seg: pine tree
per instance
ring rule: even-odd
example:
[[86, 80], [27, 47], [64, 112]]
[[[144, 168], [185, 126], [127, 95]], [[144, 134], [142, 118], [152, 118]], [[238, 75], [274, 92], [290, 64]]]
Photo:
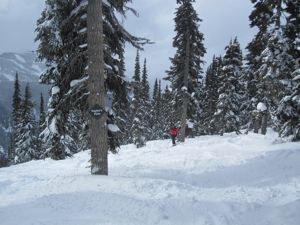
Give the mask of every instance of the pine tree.
[[290, 47], [286, 50], [290, 57], [289, 59], [293, 58], [293, 65], [288, 69], [296, 68], [294, 72], [291, 75], [291, 86], [290, 90], [286, 91], [278, 106], [276, 113], [276, 117], [278, 121], [279, 126], [279, 132], [280, 136], [285, 137], [289, 137], [290, 140], [295, 141], [300, 141], [300, 113], [299, 115], [300, 109], [299, 101], [300, 95], [300, 72], [299, 68], [300, 60], [300, 14], [299, 16], [300, 5], [298, 0], [290, 0], [285, 1], [286, 7], [284, 8], [286, 13], [285, 17], [286, 19], [285, 29], [283, 30], [286, 43]]
[[262, 82], [259, 88], [259, 93], [262, 93], [263, 99], [262, 97], [263, 102], [266, 102], [273, 115], [277, 107], [280, 100], [287, 92], [290, 92], [291, 81], [291, 77], [292, 69], [295, 69], [294, 65], [294, 61], [292, 57], [288, 54], [288, 47], [287, 43], [283, 39], [282, 32], [279, 30], [274, 30], [269, 39], [266, 48], [261, 55], [263, 64], [258, 70], [258, 74], [259, 78]]
[[145, 58], [144, 62], [142, 74], [141, 85], [141, 99], [138, 99], [141, 101], [141, 105], [143, 113], [143, 116], [142, 121], [144, 125], [144, 135], [146, 139], [146, 141], [149, 140], [153, 139], [153, 130], [151, 130], [151, 116], [152, 118], [151, 111], [150, 91], [150, 88], [148, 80], [148, 74], [147, 69], [146, 60]]
[[162, 96], [161, 85], [161, 81], [158, 82], [156, 78], [153, 91], [152, 104], [152, 108], [151, 112], [152, 118], [151, 122], [152, 121], [151, 125], [152, 129], [152, 139], [155, 140], [161, 139], [163, 135], [163, 126], [167, 125], [165, 124], [164, 124], [163, 120], [162, 109], [163, 105], [162, 104]]
[[155, 131], [157, 122], [157, 105], [158, 87], [158, 81], [156, 78], [154, 84], [153, 89], [153, 93], [151, 101], [151, 116], [152, 114], [150, 121], [150, 127], [152, 131], [152, 135], [153, 134], [151, 139], [154, 140], [158, 139], [157, 138], [157, 135], [153, 133]]
[[217, 110], [214, 116], [213, 123], [216, 128], [218, 133], [222, 135], [226, 132], [233, 132], [240, 133], [240, 110], [242, 99], [242, 94], [243, 88], [240, 82], [241, 75], [242, 69], [242, 53], [236, 37], [233, 42], [232, 39], [229, 44], [225, 49], [226, 51], [224, 57], [223, 56], [222, 69], [220, 79], [220, 86], [218, 90]]
[[22, 113], [18, 135], [19, 135], [18, 141], [16, 144], [16, 152], [15, 163], [21, 163], [29, 161], [33, 159], [38, 159], [40, 158], [40, 154], [37, 150], [36, 126], [36, 121], [35, 121], [33, 109], [34, 105], [31, 99], [31, 93], [30, 88], [28, 83], [25, 88], [24, 101], [23, 99], [22, 106]]
[[149, 101], [150, 99], [150, 88], [148, 80], [148, 75], [147, 68], [146, 59], [145, 57], [144, 61], [142, 77], [141, 84], [142, 82], [143, 94], [145, 101]]
[[196, 12], [193, 7], [192, 3], [195, 0], [176, 0], [180, 5], [175, 14], [175, 29], [176, 35], [173, 40], [173, 47], [177, 48], [175, 55], [171, 60], [172, 65], [167, 73], [168, 74], [165, 79], [170, 81], [173, 92], [174, 90], [176, 105], [176, 111], [178, 115], [177, 120], [181, 121], [180, 141], [184, 142], [185, 138], [185, 128], [187, 120], [195, 118], [195, 104], [192, 98], [193, 94], [197, 92], [198, 83], [202, 69], [201, 64], [203, 64], [203, 60], [201, 59], [204, 55], [206, 51], [203, 44], [204, 39], [202, 34], [198, 29], [200, 20]]
[[[66, 151], [76, 145], [68, 141], [75, 139], [65, 140], [70, 134], [66, 133], [72, 125], [66, 122], [70, 112], [77, 109], [86, 111], [88, 107], [87, 102], [88, 95], [87, 86], [88, 75], [86, 71], [87, 67], [87, 38], [86, 19], [87, 1], [59, 0], [46, 0], [46, 7], [38, 21], [37, 34], [36, 40], [39, 40], [38, 54], [39, 58], [46, 61], [48, 68], [46, 72], [41, 76], [42, 83], [48, 84], [52, 86], [51, 96], [49, 102], [47, 121], [48, 127], [43, 133], [43, 137], [50, 145], [47, 151], [47, 156], [57, 159], [62, 159], [69, 155]], [[103, 2], [103, 22], [105, 48], [104, 50], [105, 72], [105, 83], [106, 91], [114, 91], [127, 83], [119, 77], [120, 57], [124, 50], [124, 43], [127, 42], [138, 48], [142, 48], [142, 44], [149, 43], [146, 39], [134, 37], [123, 28], [116, 15], [118, 13], [124, 17], [127, 9], [132, 10], [125, 5], [129, 2], [127, 1], [112, 0]]]
[[129, 93], [127, 81], [125, 81], [125, 67], [124, 56], [123, 54], [121, 55], [119, 73], [120, 78], [126, 82], [126, 85], [121, 86], [121, 88], [117, 89], [115, 93], [114, 91], [113, 98], [113, 104], [112, 102], [113, 107], [112, 107], [115, 114], [115, 118], [117, 127], [120, 129], [119, 136], [120, 144], [126, 144], [130, 143], [130, 126], [131, 128], [130, 119], [130, 105], [128, 93]]
[[218, 91], [220, 84], [220, 80], [219, 78], [221, 74], [222, 66], [222, 57], [216, 57], [214, 56], [211, 64], [208, 66], [205, 78], [205, 84], [204, 91], [202, 99], [203, 99], [203, 103], [201, 104], [202, 112], [200, 123], [204, 134], [208, 134], [212, 135], [217, 133], [213, 123], [212, 124], [213, 117], [216, 111], [218, 98]]
[[175, 124], [175, 117], [174, 106], [175, 104], [174, 99], [174, 95], [171, 89], [167, 86], [166, 87], [163, 93], [162, 92], [161, 108], [162, 128], [163, 134], [161, 135], [165, 138], [169, 138], [169, 130], [171, 127], [171, 126]]
[[46, 126], [45, 121], [46, 123], [45, 119], [46, 121], [46, 115], [44, 107], [44, 100], [42, 92], [40, 95], [40, 100], [39, 115], [39, 133], [40, 133], [44, 130]]
[[21, 121], [21, 106], [22, 100], [20, 92], [20, 88], [18, 76], [18, 73], [16, 73], [14, 85], [14, 91], [12, 101], [12, 123], [13, 121], [11, 140], [11, 145], [9, 149], [9, 152], [8, 157], [11, 162], [13, 162], [15, 157], [15, 148], [19, 138], [19, 129]]
[[[299, 60], [300, 56], [300, 52], [299, 48], [300, 44], [300, 15], [299, 10], [300, 12], [300, 7], [299, 0], [287, 0], [286, 3], [285, 11], [287, 15], [287, 19], [286, 26], [284, 31], [285, 37], [286, 37], [289, 44], [289, 54], [293, 56], [295, 60], [297, 60]], [[300, 62], [298, 61], [298, 65]]]
[[48, 70], [42, 74], [41, 79], [42, 83], [47, 84], [52, 86], [51, 91], [51, 96], [49, 100], [46, 122], [48, 126], [43, 132], [41, 136], [48, 145], [48, 149], [45, 153], [45, 157], [50, 157], [54, 159], [63, 159], [69, 155], [66, 150], [75, 144], [70, 143], [65, 139], [66, 135], [68, 113], [72, 101], [67, 101], [68, 93], [70, 89], [70, 84], [72, 80], [80, 79], [84, 74], [84, 64], [86, 60], [84, 49], [78, 47], [85, 42], [83, 34], [79, 32], [84, 26], [84, 21], [80, 21], [78, 17], [84, 14], [83, 10], [78, 10], [77, 14], [73, 14], [74, 10], [78, 4], [74, 1], [70, 0], [65, 1], [59, 0], [47, 0], [45, 9], [42, 13], [41, 17], [38, 21], [37, 34], [36, 40], [39, 40], [38, 57], [42, 60], [46, 60]]
[[141, 79], [141, 75], [139, 57], [139, 51], [137, 51], [137, 53], [135, 61], [135, 69], [132, 82], [133, 96], [131, 103], [131, 107], [130, 108], [133, 113], [132, 116], [132, 124], [130, 132], [131, 132], [132, 138], [133, 143], [137, 146], [137, 148], [143, 147], [146, 143], [146, 128], [144, 122], [144, 114], [145, 112], [143, 106], [144, 105], [143, 98], [143, 89]]
[[250, 27], [257, 27], [258, 31], [253, 40], [249, 43], [247, 47], [248, 53], [246, 56], [247, 64], [243, 78], [242, 77], [246, 89], [245, 104], [244, 110], [247, 111], [249, 116], [244, 118], [245, 119], [244, 123], [247, 123], [248, 129], [249, 130], [253, 128], [253, 123], [252, 114], [256, 112], [256, 109], [259, 102], [267, 103], [267, 98], [263, 96], [265, 95], [264, 92], [265, 87], [264, 80], [259, 72], [260, 68], [264, 65], [262, 54], [265, 50], [270, 37], [269, 28], [272, 22], [271, 20], [274, 16], [274, 12], [270, 6], [270, 1], [266, 0], [252, 0], [252, 3], [254, 3], [254, 8], [249, 17], [250, 23]]
[[293, 141], [300, 141], [300, 100], [299, 102], [300, 96], [300, 69], [297, 69], [292, 75], [294, 76], [293, 81], [293, 91], [291, 95], [288, 95], [283, 98], [280, 102], [279, 106], [277, 110], [277, 116], [281, 123], [282, 124], [283, 124], [279, 131], [280, 136], [283, 137], [288, 137]]
[[40, 136], [40, 135], [46, 128], [46, 115], [44, 107], [44, 100], [42, 92], [40, 95], [39, 116], [39, 120], [37, 132], [37, 148], [36, 150], [40, 153], [39, 156], [41, 158], [43, 158], [43, 152], [44, 152], [46, 148], [45, 144]]
[[295, 56], [295, 43], [294, 39], [298, 29], [295, 20], [297, 21], [299, 9], [299, 2], [291, 0], [285, 1], [281, 0], [277, 1], [259, 0], [254, 0], [251, 2], [255, 3], [253, 13], [250, 15], [251, 25], [258, 27], [259, 31], [255, 38], [249, 46], [250, 53], [248, 59], [248, 68], [247, 70], [249, 74], [248, 79], [252, 81], [251, 87], [256, 87], [257, 89], [252, 88], [252, 93], [258, 93], [254, 96], [249, 95], [254, 100], [252, 105], [255, 106], [258, 102], [262, 102], [266, 104], [271, 114], [272, 122], [278, 127], [282, 126], [277, 123], [275, 115], [280, 100], [285, 96], [291, 94], [291, 75], [294, 70], [297, 69], [297, 64]]

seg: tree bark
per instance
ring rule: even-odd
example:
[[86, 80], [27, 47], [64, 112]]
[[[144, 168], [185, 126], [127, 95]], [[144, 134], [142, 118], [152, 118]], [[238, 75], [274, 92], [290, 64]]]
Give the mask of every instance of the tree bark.
[[252, 117], [253, 115], [253, 123], [254, 133], [258, 133], [261, 126], [261, 119], [259, 113], [260, 112], [254, 111]]
[[261, 122], [261, 133], [264, 135], [266, 135], [267, 131], [267, 120], [268, 116], [267, 112], [262, 112], [262, 116], [260, 117], [262, 117]]
[[[90, 92], [89, 99], [89, 106], [91, 109], [94, 105], [98, 105], [105, 110], [105, 97], [104, 74], [104, 64], [103, 41], [103, 29], [102, 6], [102, 0], [88, 0], [87, 23], [87, 33], [88, 55], [88, 67], [89, 83], [88, 87]], [[91, 116], [89, 123], [89, 128], [91, 143], [91, 173], [97, 175], [108, 175], [108, 164], [107, 155], [108, 151], [107, 128], [106, 122], [107, 118], [106, 112], [99, 120]]]
[[186, 55], [184, 69], [184, 87], [186, 88], [185, 90], [181, 90], [183, 93], [183, 102], [182, 106], [181, 123], [180, 122], [181, 126], [180, 132], [179, 139], [180, 142], [185, 142], [186, 128], [187, 112], [188, 102], [188, 98], [187, 94], [188, 88], [189, 68], [190, 60], [190, 41], [189, 32], [187, 32], [186, 47]]

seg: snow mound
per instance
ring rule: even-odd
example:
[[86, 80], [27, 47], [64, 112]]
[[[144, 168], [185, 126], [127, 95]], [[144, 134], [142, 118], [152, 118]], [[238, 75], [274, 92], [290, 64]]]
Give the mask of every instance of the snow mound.
[[187, 139], [185, 143], [171, 147], [170, 140], [148, 142], [146, 147], [137, 150], [133, 145], [122, 146], [119, 155], [109, 155], [109, 176], [91, 176], [89, 167], [90, 151], [82, 152], [69, 159], [61, 161], [54, 161], [50, 159], [36, 161], [0, 169], [0, 222], [6, 225], [36, 225], [40, 224], [49, 225], [142, 225], [151, 225], [155, 224], [168, 225], [205, 225], [265, 225], [300, 224], [300, 143], [287, 143], [277, 137], [276, 133], [269, 131], [266, 136], [255, 134], [244, 135], [226, 134], [222, 137], [218, 136], [205, 136], [192, 139]]

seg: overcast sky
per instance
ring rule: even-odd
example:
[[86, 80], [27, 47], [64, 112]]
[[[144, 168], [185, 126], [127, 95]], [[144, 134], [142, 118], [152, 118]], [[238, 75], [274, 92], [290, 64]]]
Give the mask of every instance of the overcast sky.
[[[162, 78], [170, 65], [169, 57], [173, 57], [175, 51], [172, 47], [172, 40], [174, 36], [174, 12], [177, 7], [176, 0], [133, 0], [133, 3], [129, 5], [139, 11], [139, 17], [129, 14], [124, 24], [127, 29], [132, 33], [138, 36], [146, 37], [156, 43], [145, 47], [145, 51], [141, 52], [141, 64], [146, 56], [150, 81], [152, 84], [156, 77]], [[224, 48], [229, 42], [231, 38], [237, 36], [243, 49], [253, 36], [255, 32], [249, 28], [248, 16], [252, 7], [250, 0], [196, 0], [194, 5], [199, 17], [203, 20], [200, 24], [200, 31], [204, 34], [207, 51], [205, 58], [207, 65], [211, 61], [213, 54], [219, 55], [224, 53]], [[7, 52], [21, 52], [35, 50], [36, 46], [33, 40], [35, 36], [34, 31], [36, 23], [44, 6], [43, 0], [0, 0], [0, 53]], [[131, 46], [127, 46], [126, 51], [126, 63], [127, 75], [130, 79], [132, 76], [136, 51]]]

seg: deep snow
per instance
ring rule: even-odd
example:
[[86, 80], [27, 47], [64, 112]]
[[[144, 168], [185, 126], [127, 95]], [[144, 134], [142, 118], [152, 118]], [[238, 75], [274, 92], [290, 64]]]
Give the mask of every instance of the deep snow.
[[186, 140], [186, 143], [171, 147], [170, 140], [148, 142], [146, 147], [137, 150], [133, 145], [122, 146], [119, 155], [109, 155], [109, 177], [90, 175], [89, 160], [89, 151], [82, 152], [69, 159], [61, 161], [54, 161], [49, 159], [37, 161], [0, 169], [0, 225], [138, 225], [158, 224], [167, 225], [272, 225], [300, 225], [300, 143], [286, 143], [270, 130], [266, 136], [255, 134], [243, 135], [227, 134], [222, 137], [218, 136], [205, 136]]

